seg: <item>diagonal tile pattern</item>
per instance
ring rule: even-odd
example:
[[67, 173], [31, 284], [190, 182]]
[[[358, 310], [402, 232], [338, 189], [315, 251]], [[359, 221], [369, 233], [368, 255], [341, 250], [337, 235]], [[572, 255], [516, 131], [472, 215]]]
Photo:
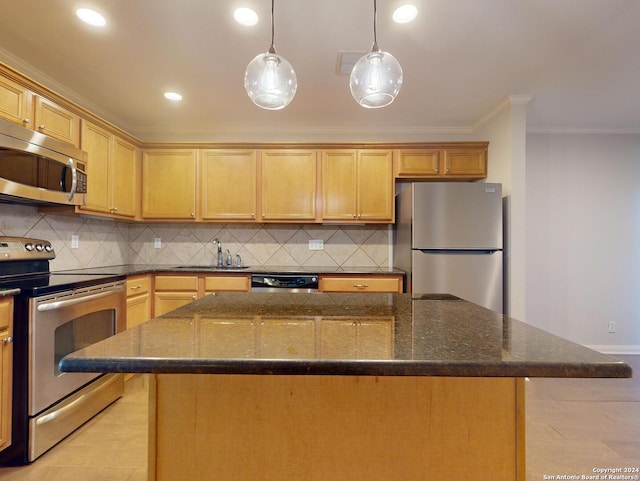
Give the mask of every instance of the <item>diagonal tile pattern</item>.
[[[82, 216], [44, 215], [34, 207], [0, 204], [0, 235], [33, 237], [47, 239], [53, 243], [57, 258], [51, 263], [52, 270], [57, 270], [127, 264], [157, 265], [161, 264], [210, 265], [217, 261], [216, 247], [210, 242], [215, 238], [219, 239], [225, 252], [228, 248], [234, 260], [236, 255], [240, 255], [244, 265], [257, 266], [317, 267], [389, 267], [390, 226], [379, 225], [221, 224], [143, 223], [127, 223]], [[324, 250], [311, 252], [308, 248], [308, 241], [314, 239], [324, 241]], [[78, 235], [79, 248], [71, 248], [71, 235]], [[161, 238], [161, 248], [156, 249], [153, 244], [156, 238]]]

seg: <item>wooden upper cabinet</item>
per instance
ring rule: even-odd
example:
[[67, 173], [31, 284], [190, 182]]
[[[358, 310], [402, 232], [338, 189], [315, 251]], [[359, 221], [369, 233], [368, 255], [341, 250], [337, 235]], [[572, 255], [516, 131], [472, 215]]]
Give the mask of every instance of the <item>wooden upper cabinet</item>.
[[487, 149], [459, 149], [449, 148], [444, 151], [444, 176], [455, 177], [462, 177], [485, 178], [487, 175]]
[[80, 120], [79, 116], [59, 105], [49, 100], [35, 94], [34, 101], [34, 122], [32, 126], [33, 129], [46, 135], [71, 144], [79, 148], [80, 141]]
[[111, 205], [109, 189], [109, 160], [112, 154], [112, 145], [111, 134], [99, 127], [89, 122], [82, 122], [82, 140], [81, 149], [87, 153], [87, 192], [85, 205], [81, 207], [81, 210], [88, 210], [96, 212], [110, 212]]
[[144, 151], [142, 161], [142, 217], [148, 219], [196, 219], [196, 183], [198, 150], [193, 149], [154, 149]]
[[113, 142], [112, 171], [110, 176], [112, 201], [112, 214], [120, 216], [133, 217], [139, 215], [140, 195], [140, 150], [132, 144], [114, 135]]
[[316, 221], [317, 217], [316, 200], [318, 171], [317, 150], [288, 149], [284, 150], [266, 150], [260, 152], [261, 221]]
[[322, 218], [326, 220], [334, 220], [355, 221], [357, 216], [357, 150], [325, 150], [322, 154]]
[[479, 180], [487, 177], [487, 155], [488, 143], [484, 142], [453, 144], [416, 149], [399, 149], [395, 151], [395, 164], [394, 173], [396, 178], [419, 180], [448, 180]]
[[83, 120], [81, 149], [87, 153], [87, 168], [88, 184], [85, 204], [78, 209], [82, 211], [90, 211], [98, 213], [105, 213], [115, 217], [133, 217], [137, 215], [139, 202], [139, 150], [133, 145], [90, 122]]
[[255, 150], [215, 149], [217, 150], [202, 150], [201, 155], [202, 168], [201, 181], [202, 198], [201, 202], [202, 220], [225, 220], [252, 221], [256, 219], [257, 205], [257, 154]]
[[20, 125], [31, 127], [30, 123], [32, 119], [31, 108], [31, 99], [32, 93], [25, 87], [0, 75], [0, 117]]
[[376, 221], [392, 222], [394, 218], [394, 200], [395, 186], [393, 177], [392, 158], [392, 150], [359, 150], [358, 155], [357, 169], [358, 173], [357, 181], [358, 203], [358, 220], [367, 222]]
[[392, 156], [392, 150], [365, 149], [361, 150], [349, 149], [340, 150], [325, 150], [322, 154], [322, 219], [330, 221], [367, 222], [393, 222], [394, 216], [394, 186]]

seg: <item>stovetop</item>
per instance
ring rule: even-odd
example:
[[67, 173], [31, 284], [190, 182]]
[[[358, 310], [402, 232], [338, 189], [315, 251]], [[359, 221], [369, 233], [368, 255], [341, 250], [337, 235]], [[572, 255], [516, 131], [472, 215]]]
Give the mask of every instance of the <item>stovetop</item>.
[[11, 237], [0, 237], [0, 290], [11, 289], [21, 289], [20, 295], [32, 297], [122, 280], [126, 279], [125, 272], [118, 268], [93, 268], [66, 270], [50, 272], [49, 261], [55, 258], [55, 252], [50, 242], [45, 240], [29, 238]]
[[7, 289], [20, 289], [22, 295], [32, 297], [85, 287], [122, 280], [127, 277], [119, 274], [93, 274], [71, 273], [59, 274], [61, 273], [42, 273], [40, 274], [8, 277], [0, 278], [0, 290]]

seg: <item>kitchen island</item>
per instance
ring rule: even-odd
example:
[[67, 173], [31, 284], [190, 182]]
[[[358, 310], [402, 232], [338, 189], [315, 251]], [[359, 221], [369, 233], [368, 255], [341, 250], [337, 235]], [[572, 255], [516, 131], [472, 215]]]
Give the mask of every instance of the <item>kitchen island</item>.
[[625, 363], [448, 295], [351, 294], [222, 293], [209, 296], [63, 358], [62, 371], [153, 373], [150, 393], [149, 480], [180, 480], [376, 480], [480, 479], [524, 481], [524, 378], [528, 376], [559, 377], [631, 377], [631, 369]]

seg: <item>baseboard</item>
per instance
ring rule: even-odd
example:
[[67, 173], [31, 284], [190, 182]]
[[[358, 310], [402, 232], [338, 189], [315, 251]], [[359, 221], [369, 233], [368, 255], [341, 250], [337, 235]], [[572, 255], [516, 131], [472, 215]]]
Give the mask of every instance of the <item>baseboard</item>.
[[640, 345], [587, 345], [589, 348], [605, 354], [618, 355], [640, 355]]

